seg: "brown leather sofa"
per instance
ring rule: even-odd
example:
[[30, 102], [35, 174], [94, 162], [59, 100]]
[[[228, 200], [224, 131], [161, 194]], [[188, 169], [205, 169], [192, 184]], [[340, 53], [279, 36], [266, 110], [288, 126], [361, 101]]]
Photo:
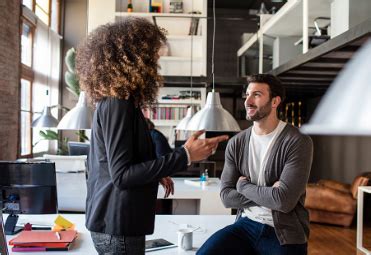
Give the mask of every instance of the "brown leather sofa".
[[368, 186], [371, 175], [370, 173], [366, 173], [356, 177], [351, 185], [342, 183], [332, 180], [321, 180], [316, 183], [307, 185], [305, 206], [309, 211], [311, 222], [325, 223], [339, 225], [346, 227], [350, 226], [353, 220], [356, 210], [358, 186]]

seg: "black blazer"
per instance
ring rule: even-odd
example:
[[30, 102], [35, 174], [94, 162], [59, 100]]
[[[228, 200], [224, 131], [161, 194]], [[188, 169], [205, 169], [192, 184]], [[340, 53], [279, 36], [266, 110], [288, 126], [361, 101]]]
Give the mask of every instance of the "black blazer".
[[177, 149], [173, 152], [156, 159], [155, 153], [150, 134], [143, 115], [139, 107], [135, 107], [132, 99], [124, 100], [113, 98], [105, 98], [98, 103], [94, 114], [91, 138], [91, 145], [88, 162], [87, 198], [86, 207], [86, 227], [91, 231], [116, 235], [134, 236], [152, 234], [154, 229], [155, 206], [157, 195], [159, 179], [180, 171], [184, 171], [187, 166], [187, 155], [183, 148]]

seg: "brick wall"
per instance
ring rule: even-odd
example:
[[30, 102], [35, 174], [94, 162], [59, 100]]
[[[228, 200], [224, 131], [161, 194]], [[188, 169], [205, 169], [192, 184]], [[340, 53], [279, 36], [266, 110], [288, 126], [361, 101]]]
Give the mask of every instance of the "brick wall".
[[0, 160], [13, 160], [17, 158], [18, 145], [19, 141], [19, 101], [20, 67], [20, 38], [19, 34], [20, 28], [20, 0], [1, 0], [0, 3]]

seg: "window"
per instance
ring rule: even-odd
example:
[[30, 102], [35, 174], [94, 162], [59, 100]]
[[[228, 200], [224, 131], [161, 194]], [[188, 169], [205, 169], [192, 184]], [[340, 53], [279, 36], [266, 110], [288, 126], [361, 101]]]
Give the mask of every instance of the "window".
[[21, 63], [31, 67], [32, 59], [32, 47], [33, 43], [32, 42], [32, 29], [31, 25], [25, 22], [23, 22], [22, 27], [21, 46]]
[[32, 118], [31, 97], [31, 83], [30, 81], [25, 79], [21, 79], [21, 115], [21, 120], [20, 122], [21, 126], [20, 130], [21, 134], [21, 138], [20, 155], [23, 156], [31, 155], [32, 153], [32, 147], [31, 122]]
[[35, 3], [35, 10], [34, 10], [36, 15], [41, 20], [48, 26], [50, 26], [50, 4], [51, 4], [49, 0], [36, 0]]
[[23, 19], [22, 25], [21, 42], [21, 78], [20, 101], [20, 156], [23, 157], [32, 156], [32, 131], [31, 127], [32, 117], [32, 84], [34, 76], [34, 73], [32, 69], [33, 45], [34, 25], [26, 19]]
[[[22, 24], [21, 43], [21, 64], [20, 113], [20, 157], [32, 157], [33, 153], [44, 152], [49, 149], [49, 143], [46, 141], [40, 142], [39, 133], [40, 129], [32, 129], [31, 125], [32, 121], [38, 117], [45, 106], [54, 104], [58, 104], [59, 92], [59, 88], [60, 50], [60, 36], [50, 28], [50, 7], [52, 2], [56, 2], [56, 0], [23, 0]], [[49, 95], [45, 94], [49, 90]]]
[[33, 6], [33, 0], [23, 0], [22, 3], [22, 4], [28, 8], [28, 9], [33, 10], [34, 9]]

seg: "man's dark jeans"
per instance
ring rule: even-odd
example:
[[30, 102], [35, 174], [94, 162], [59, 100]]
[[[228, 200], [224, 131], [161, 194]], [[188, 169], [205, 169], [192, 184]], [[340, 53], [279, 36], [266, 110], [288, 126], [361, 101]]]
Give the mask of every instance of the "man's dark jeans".
[[107, 234], [102, 233], [90, 232], [95, 248], [99, 255], [144, 255], [145, 249], [145, 236], [135, 236], [131, 237], [119, 236], [115, 236]]
[[242, 217], [233, 224], [226, 227], [218, 231], [207, 240], [197, 252], [198, 255], [209, 255], [230, 254], [239, 255], [237, 254], [252, 255], [256, 254], [263, 255], [307, 255], [307, 243], [303, 244], [298, 244], [280, 245], [279, 241], [277, 238], [273, 227], [253, 221], [246, 217]]

